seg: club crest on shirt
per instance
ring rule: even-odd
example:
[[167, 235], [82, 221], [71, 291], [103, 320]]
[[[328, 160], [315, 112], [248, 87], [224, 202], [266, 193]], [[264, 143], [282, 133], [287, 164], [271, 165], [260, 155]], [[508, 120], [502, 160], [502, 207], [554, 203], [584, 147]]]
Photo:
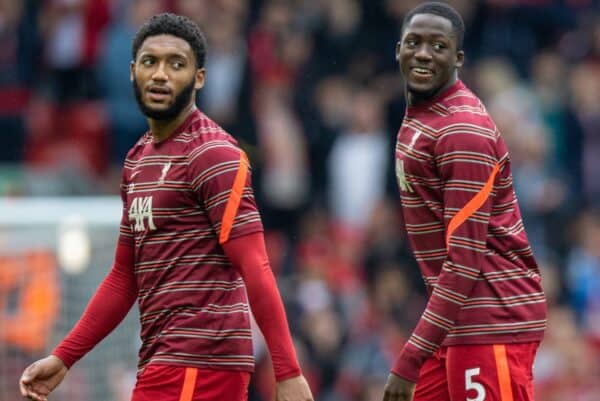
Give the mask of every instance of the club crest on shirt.
[[401, 191], [414, 192], [406, 177], [404, 167], [403, 160], [398, 159], [396, 162], [396, 175], [399, 187], [400, 187]]
[[136, 222], [130, 226], [132, 226], [132, 230], [138, 232], [146, 230], [145, 221], [146, 219], [149, 230], [156, 230], [156, 227], [153, 221], [152, 206], [152, 196], [146, 196], [144, 197], [138, 197], [134, 198], [129, 209], [128, 215], [131, 223]]

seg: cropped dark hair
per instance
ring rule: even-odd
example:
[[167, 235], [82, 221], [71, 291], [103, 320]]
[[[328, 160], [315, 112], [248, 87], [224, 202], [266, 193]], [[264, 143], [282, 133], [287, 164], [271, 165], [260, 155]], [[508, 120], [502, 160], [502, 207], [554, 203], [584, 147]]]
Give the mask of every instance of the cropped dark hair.
[[187, 17], [170, 13], [163, 13], [154, 16], [140, 27], [133, 40], [132, 47], [132, 59], [135, 60], [138, 52], [142, 44], [148, 37], [166, 34], [175, 36], [188, 42], [194, 54], [197, 68], [204, 68], [206, 53], [206, 40], [198, 25]]
[[465, 30], [464, 22], [460, 14], [452, 7], [446, 3], [436, 2], [427, 2], [417, 6], [408, 13], [404, 18], [402, 31], [415, 15], [420, 14], [431, 14], [445, 18], [451, 22], [456, 39], [457, 50], [461, 50], [463, 46], [463, 42]]

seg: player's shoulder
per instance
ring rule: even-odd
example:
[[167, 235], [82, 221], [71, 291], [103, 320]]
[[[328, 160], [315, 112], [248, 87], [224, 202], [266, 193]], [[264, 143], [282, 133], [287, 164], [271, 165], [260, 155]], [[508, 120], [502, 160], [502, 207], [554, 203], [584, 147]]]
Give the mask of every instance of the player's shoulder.
[[215, 122], [204, 114], [199, 111], [199, 116], [191, 123], [187, 132], [180, 134], [178, 139], [186, 142], [186, 152], [190, 162], [205, 164], [212, 164], [230, 160], [239, 160], [241, 150], [236, 139]]
[[217, 123], [202, 112], [198, 111], [195, 117], [190, 123], [187, 129], [178, 136], [178, 140], [187, 144], [188, 152], [192, 152], [200, 148], [205, 149], [220, 148], [224, 146], [238, 148], [238, 144], [234, 137], [226, 131]]
[[499, 132], [495, 124], [482, 101], [469, 89], [464, 84], [461, 88], [434, 106], [440, 117], [438, 120], [440, 137], [457, 132], [467, 132], [477, 134], [482, 138], [487, 138], [496, 141], [499, 137]]
[[144, 147], [151, 143], [152, 143], [152, 136], [150, 131], [146, 131], [135, 143], [129, 150], [126, 155], [125, 160], [126, 162], [135, 160], [140, 157], [143, 152]]

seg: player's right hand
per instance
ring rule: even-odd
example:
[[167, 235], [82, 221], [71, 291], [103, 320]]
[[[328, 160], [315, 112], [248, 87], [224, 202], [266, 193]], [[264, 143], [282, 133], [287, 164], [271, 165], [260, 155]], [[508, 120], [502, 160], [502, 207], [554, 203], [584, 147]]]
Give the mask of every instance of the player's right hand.
[[53, 355], [52, 355], [37, 361], [32, 364], [25, 369], [19, 381], [20, 389], [22, 396], [35, 401], [47, 401], [47, 397], [62, 381], [67, 373], [68, 369], [60, 359]]
[[314, 401], [311, 391], [307, 382], [303, 375], [299, 375], [299, 376], [287, 379], [277, 383], [276, 388], [276, 401]]
[[390, 373], [386, 384], [384, 390], [384, 394], [383, 401], [412, 401], [414, 396], [415, 384], [402, 378], [398, 376], [393, 373]]

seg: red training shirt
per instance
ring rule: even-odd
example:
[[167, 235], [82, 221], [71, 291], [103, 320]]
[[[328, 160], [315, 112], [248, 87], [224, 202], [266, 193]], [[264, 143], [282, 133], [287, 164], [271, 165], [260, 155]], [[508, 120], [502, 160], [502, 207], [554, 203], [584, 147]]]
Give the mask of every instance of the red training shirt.
[[53, 352], [67, 367], [71, 367], [119, 324], [137, 298], [140, 303], [143, 345], [140, 353], [139, 374], [150, 363], [252, 371], [253, 365], [249, 332], [247, 294], [256, 320], [266, 340], [271, 356], [276, 380], [280, 381], [301, 375], [280, 295], [268, 260], [260, 220], [256, 211], [248, 174], [249, 165], [245, 156], [235, 145], [234, 140], [200, 112], [194, 111], [169, 139], [156, 144], [147, 133], [132, 151], [124, 169], [122, 191], [124, 207], [120, 236], [112, 268], [97, 289], [77, 324]]
[[546, 302], [537, 265], [525, 232], [513, 186], [508, 150], [498, 130], [481, 102], [460, 80], [433, 100], [408, 108], [397, 138], [396, 153], [396, 172], [400, 189], [404, 221], [414, 255], [418, 263], [430, 296], [426, 309], [392, 369], [398, 375], [415, 383], [423, 362], [442, 345], [509, 343], [541, 341], [546, 324]]
[[129, 152], [124, 165], [121, 189], [124, 207], [119, 242], [124, 245], [133, 245], [140, 317], [142, 345], [139, 354], [139, 369], [152, 362], [180, 365], [252, 371], [254, 365], [248, 303], [243, 280], [238, 271], [232, 267], [221, 246], [229, 239], [263, 230], [254, 200], [247, 159], [233, 138], [200, 111], [194, 111], [180, 127], [164, 141], [156, 143], [150, 133], [145, 134]]

